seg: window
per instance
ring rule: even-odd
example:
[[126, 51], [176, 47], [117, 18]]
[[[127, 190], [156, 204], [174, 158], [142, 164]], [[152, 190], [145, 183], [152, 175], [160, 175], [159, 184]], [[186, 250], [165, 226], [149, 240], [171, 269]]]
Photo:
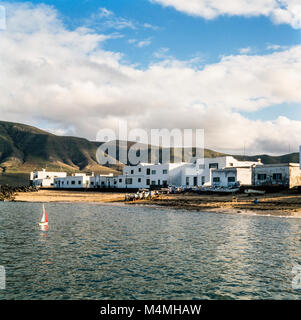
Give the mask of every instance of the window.
[[262, 181], [266, 180], [267, 176], [266, 174], [258, 174], [257, 177], [258, 180]]
[[168, 182], [165, 180], [163, 180], [163, 187], [167, 187], [168, 186]]
[[147, 168], [146, 173], [148, 175], [150, 175], [150, 168]]
[[73, 181], [72, 179], [71, 184], [74, 185], [75, 183], [74, 179]]
[[122, 179], [119, 179], [119, 183], [122, 183]]
[[163, 172], [163, 174], [168, 174], [168, 170], [164, 169]]
[[91, 182], [92, 187], [94, 184], [94, 182]]
[[141, 168], [138, 168], [138, 172], [141, 172]]
[[193, 185], [195, 186], [199, 185], [198, 184], [197, 180], [198, 182], [197, 176], [193, 178]]
[[138, 182], [141, 183], [141, 178], [138, 178]]
[[153, 170], [151, 171], [152, 175], [156, 174], [156, 170]]
[[220, 177], [213, 177], [213, 182], [215, 183], [219, 183], [220, 181]]
[[133, 183], [133, 179], [131, 178], [126, 178], [126, 184], [132, 184]]
[[131, 170], [131, 174], [134, 174], [134, 170]]
[[158, 184], [160, 187], [161, 183], [160, 180], [158, 180]]
[[152, 181], [151, 183], [152, 185], [156, 185], [156, 181]]
[[206, 184], [205, 183], [205, 176], [202, 176], [201, 180], [202, 178], [202, 185]]
[[218, 169], [219, 168], [218, 163], [210, 163], [209, 165], [209, 169]]
[[233, 163], [229, 163], [229, 166], [232, 167], [235, 165]]
[[277, 173], [273, 174], [273, 180], [282, 180], [282, 174], [280, 173]]
[[146, 185], [150, 185], [150, 179], [146, 179]]
[[117, 183], [117, 180], [114, 180], [114, 185], [118, 184]]
[[228, 177], [228, 183], [234, 183], [236, 179], [234, 178], [236, 177]]
[[78, 181], [78, 184], [81, 185], [81, 181]]
[[69, 181], [67, 181], [67, 185], [69, 185]]
[[189, 177], [186, 177], [186, 185], [189, 186]]

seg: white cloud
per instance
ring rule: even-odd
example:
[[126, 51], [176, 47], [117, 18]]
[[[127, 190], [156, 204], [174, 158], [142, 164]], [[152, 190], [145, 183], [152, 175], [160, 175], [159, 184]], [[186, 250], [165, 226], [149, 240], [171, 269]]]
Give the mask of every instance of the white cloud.
[[[83, 28], [70, 31], [65, 28], [54, 9], [43, 5], [34, 6], [27, 4], [17, 5], [7, 4], [8, 18], [8, 29], [0, 32], [0, 74], [5, 76], [0, 77], [1, 119], [37, 124], [46, 122], [48, 127], [65, 132], [72, 128], [74, 134], [94, 139], [98, 129], [110, 126], [120, 119], [127, 119], [132, 127], [153, 128], [204, 128], [206, 132], [206, 143], [208, 147], [223, 148], [240, 151], [245, 141], [248, 151], [285, 152], [289, 143], [294, 148], [300, 143], [301, 131], [301, 122], [282, 117], [269, 121], [253, 121], [241, 116], [240, 111], [252, 112], [278, 103], [301, 103], [301, 45], [279, 52], [274, 52], [265, 56], [251, 55], [225, 56], [218, 63], [206, 65], [201, 69], [196, 68], [191, 61], [179, 61], [172, 57], [167, 57], [143, 70], [121, 62], [122, 54], [106, 51], [100, 46], [108, 37]], [[167, 54], [168, 49], [161, 49], [161, 55]]]
[[144, 47], [149, 46], [151, 44], [151, 40], [150, 39], [147, 39], [140, 41], [137, 43], [137, 47], [141, 48]]
[[300, 0], [226, 0], [228, 1], [220, 0], [176, 0], [150, 0], [151, 2], [160, 4], [164, 6], [169, 6], [174, 8], [179, 11], [183, 12], [190, 15], [202, 17], [206, 19], [213, 19], [220, 15], [239, 16], [244, 16], [248, 17], [253, 16], [266, 16], [273, 20], [276, 24], [284, 23], [289, 24], [296, 29], [301, 28], [301, 5]]
[[240, 54], [247, 54], [252, 52], [252, 48], [251, 47], [248, 47], [244, 48], [240, 48], [239, 51]]
[[154, 25], [148, 23], [144, 23], [143, 26], [145, 28], [154, 30], [158, 30], [160, 28], [158, 26], [154, 26]]
[[113, 12], [108, 10], [109, 9], [104, 8], [100, 8], [99, 11], [99, 16], [100, 18], [107, 17], [114, 15], [114, 14]]

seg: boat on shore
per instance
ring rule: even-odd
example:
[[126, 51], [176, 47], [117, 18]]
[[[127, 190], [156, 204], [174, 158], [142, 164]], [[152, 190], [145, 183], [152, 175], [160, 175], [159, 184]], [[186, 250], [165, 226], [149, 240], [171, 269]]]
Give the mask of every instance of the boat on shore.
[[263, 195], [265, 194], [265, 191], [261, 190], [250, 189], [246, 189], [244, 192], [247, 194]]
[[218, 194], [231, 194], [236, 193], [241, 189], [238, 187], [219, 187], [215, 187], [209, 186], [211, 187], [205, 187], [201, 188], [201, 192], [211, 193]]

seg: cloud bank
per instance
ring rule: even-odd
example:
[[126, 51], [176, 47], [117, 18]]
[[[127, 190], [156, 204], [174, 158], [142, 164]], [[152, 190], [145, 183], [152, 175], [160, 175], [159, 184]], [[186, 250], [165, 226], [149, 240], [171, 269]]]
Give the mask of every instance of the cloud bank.
[[276, 153], [287, 152], [289, 143], [295, 150], [301, 141], [301, 122], [288, 119], [284, 116], [268, 121], [252, 121], [243, 116], [241, 112], [252, 112], [276, 104], [301, 102], [301, 46], [295, 47], [263, 56], [236, 55], [223, 57], [218, 63], [206, 65], [202, 68], [198, 68], [189, 61], [179, 61], [170, 57], [151, 64], [144, 70], [123, 62], [121, 53], [116, 53], [104, 50], [102, 44], [111, 36], [99, 34], [90, 29], [82, 28], [70, 31], [65, 28], [54, 8], [43, 5], [34, 6], [29, 4], [15, 5], [8, 4], [7, 30], [0, 32], [0, 111], [2, 120], [25, 122], [89, 138], [94, 140], [99, 129], [114, 126], [119, 119], [128, 120], [131, 127], [150, 128], [205, 128], [206, 146], [220, 150], [228, 150], [240, 152], [245, 144], [248, 152], [265, 152]]
[[221, 15], [253, 17], [256, 16], [265, 16], [271, 19], [274, 23], [279, 24], [283, 23], [288, 24], [297, 29], [301, 28], [301, 4], [299, 0], [226, 0], [179, 0], [150, 0], [151, 2], [160, 4], [164, 6], [169, 6], [174, 8], [179, 11], [190, 15], [197, 16], [207, 19], [213, 19]]

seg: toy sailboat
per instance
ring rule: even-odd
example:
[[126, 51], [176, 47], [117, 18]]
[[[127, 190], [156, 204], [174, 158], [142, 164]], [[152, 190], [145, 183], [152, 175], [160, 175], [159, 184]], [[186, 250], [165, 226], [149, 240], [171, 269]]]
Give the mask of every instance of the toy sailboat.
[[48, 218], [45, 208], [44, 203], [43, 206], [42, 213], [43, 213], [41, 221], [39, 224], [41, 226], [48, 226]]

